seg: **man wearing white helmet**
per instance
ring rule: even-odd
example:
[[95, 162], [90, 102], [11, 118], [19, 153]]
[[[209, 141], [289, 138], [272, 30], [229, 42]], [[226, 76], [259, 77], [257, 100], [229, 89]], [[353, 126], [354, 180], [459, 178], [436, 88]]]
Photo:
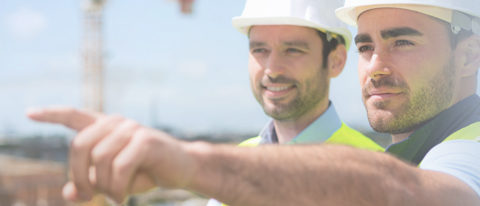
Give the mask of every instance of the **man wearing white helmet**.
[[[347, 53], [352, 37], [345, 24], [336, 18], [334, 10], [341, 6], [341, 2], [326, 0], [309, 0], [305, 1], [287, 0], [247, 0], [245, 8], [241, 16], [233, 18], [232, 24], [239, 31], [248, 36], [250, 45], [249, 68], [252, 91], [257, 100], [262, 106], [266, 114], [273, 118], [265, 127], [258, 136], [241, 143], [240, 146], [253, 146], [269, 144], [292, 144], [325, 143], [343, 144], [374, 151], [385, 151], [368, 138], [344, 124], [337, 115], [334, 105], [329, 101], [329, 87], [330, 79], [339, 75], [342, 71], [345, 65]], [[207, 206], [222, 205], [217, 201], [212, 199]], [[267, 5], [276, 5], [269, 9]]]
[[[233, 26], [242, 33], [248, 35], [250, 48], [249, 57], [249, 70], [252, 90], [257, 100], [262, 106], [266, 114], [273, 118], [259, 136], [244, 142], [243, 146], [255, 146], [259, 144], [274, 144], [319, 143], [324, 142], [343, 143], [380, 152], [382, 149], [360, 133], [351, 129], [340, 121], [333, 105], [329, 100], [329, 87], [330, 79], [338, 76], [343, 70], [346, 60], [346, 53], [352, 38], [346, 24], [335, 18], [334, 10], [342, 4], [336, 1], [316, 0], [297, 1], [293, 0], [247, 0], [243, 15], [232, 19]], [[270, 9], [265, 7], [269, 5], [276, 5]]]
[[[73, 142], [71, 161], [80, 163], [71, 165], [73, 180], [64, 188], [64, 196], [71, 200], [88, 199], [96, 191], [101, 191], [120, 202], [127, 194], [158, 186], [190, 189], [232, 205], [453, 205], [472, 206], [480, 204], [480, 98], [476, 95], [477, 73], [480, 66], [480, 1], [469, 0], [347, 0], [345, 6], [337, 11], [337, 16], [351, 24], [358, 24], [359, 31], [355, 41], [360, 54], [358, 71], [363, 92], [363, 98], [371, 126], [378, 131], [391, 133], [395, 143], [386, 150], [391, 154], [377, 153], [339, 145], [310, 145], [286, 147], [264, 146], [260, 148], [246, 148], [200, 143], [186, 143], [175, 140], [167, 135], [115, 117], [106, 117], [68, 109], [54, 108], [29, 112], [31, 118], [41, 121], [59, 123], [81, 131]], [[89, 173], [89, 159], [95, 162], [95, 173]]]

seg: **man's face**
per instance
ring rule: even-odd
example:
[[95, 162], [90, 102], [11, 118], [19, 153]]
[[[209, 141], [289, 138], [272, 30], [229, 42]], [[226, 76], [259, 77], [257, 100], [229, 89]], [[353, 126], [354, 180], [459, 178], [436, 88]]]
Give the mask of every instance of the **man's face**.
[[355, 41], [360, 54], [358, 70], [364, 104], [367, 110], [369, 121], [373, 129], [379, 132], [394, 134], [400, 134], [415, 131], [427, 121], [452, 105], [454, 93], [455, 77], [454, 60], [446, 29], [440, 22], [424, 14], [401, 9], [385, 9], [369, 10], [360, 16], [358, 21], [359, 31]]
[[296, 26], [281, 25], [279, 26], [255, 26], [251, 28], [249, 37], [250, 41], [249, 70], [252, 90], [257, 100], [263, 107], [266, 114], [277, 120], [294, 120], [307, 112], [313, 109], [322, 101], [328, 101], [328, 91], [329, 85], [328, 70], [322, 67], [322, 41], [315, 30], [311, 28]]

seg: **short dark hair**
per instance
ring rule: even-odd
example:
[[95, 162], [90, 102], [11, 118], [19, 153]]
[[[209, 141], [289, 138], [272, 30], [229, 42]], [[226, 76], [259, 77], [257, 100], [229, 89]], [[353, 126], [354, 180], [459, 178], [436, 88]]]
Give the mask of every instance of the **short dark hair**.
[[328, 41], [326, 33], [321, 31], [317, 30], [317, 33], [320, 38], [321, 38], [323, 46], [322, 54], [323, 62], [323, 68], [327, 68], [328, 66], [328, 57], [330, 53], [336, 49], [339, 44], [341, 44], [345, 45], [345, 41], [343, 37], [339, 35], [338, 34], [337, 38], [333, 38], [329, 41]]

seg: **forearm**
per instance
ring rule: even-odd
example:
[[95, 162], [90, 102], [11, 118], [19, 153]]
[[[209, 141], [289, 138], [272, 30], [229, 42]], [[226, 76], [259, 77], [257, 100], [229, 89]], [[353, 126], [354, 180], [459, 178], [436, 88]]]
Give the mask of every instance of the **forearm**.
[[[458, 203], [458, 199], [469, 192], [465, 190], [449, 191], [453, 188], [462, 188], [462, 185], [450, 185], [442, 186], [443, 179], [449, 178], [436, 173], [431, 174], [404, 163], [389, 155], [364, 151], [342, 146], [308, 146], [282, 147], [268, 146], [257, 148], [238, 148], [227, 146], [218, 146], [202, 145], [195, 155], [200, 166], [189, 188], [232, 205], [377, 205], [422, 205], [433, 203], [441, 204], [451, 202]], [[444, 194], [455, 194], [455, 200], [450, 200], [435, 195]]]

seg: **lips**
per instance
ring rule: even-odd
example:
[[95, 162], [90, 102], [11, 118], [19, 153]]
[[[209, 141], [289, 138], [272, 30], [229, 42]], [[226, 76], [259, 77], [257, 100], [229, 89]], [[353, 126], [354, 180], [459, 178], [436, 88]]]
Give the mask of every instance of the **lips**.
[[382, 99], [395, 97], [401, 94], [403, 92], [398, 91], [394, 91], [380, 90], [371, 90], [369, 91], [368, 92], [368, 96], [375, 99]]
[[277, 92], [287, 90], [293, 87], [294, 86], [285, 86], [283, 87], [266, 87], [265, 86], [266, 90], [274, 92]]
[[384, 92], [380, 91], [370, 91], [367, 93], [371, 96], [378, 95], [392, 95], [399, 94], [402, 92], [394, 92], [382, 91]]
[[362, 89], [362, 93], [364, 98], [374, 97], [383, 98], [394, 97], [399, 95], [403, 93], [408, 93], [409, 89], [406, 83], [403, 81], [399, 79], [395, 79], [390, 76], [389, 76], [377, 80], [371, 79], [365, 82], [365, 84]]
[[265, 96], [270, 99], [276, 99], [283, 98], [289, 95], [291, 92], [295, 87], [295, 85], [284, 85], [286, 84], [278, 85], [271, 84], [269, 85], [263, 86]]

